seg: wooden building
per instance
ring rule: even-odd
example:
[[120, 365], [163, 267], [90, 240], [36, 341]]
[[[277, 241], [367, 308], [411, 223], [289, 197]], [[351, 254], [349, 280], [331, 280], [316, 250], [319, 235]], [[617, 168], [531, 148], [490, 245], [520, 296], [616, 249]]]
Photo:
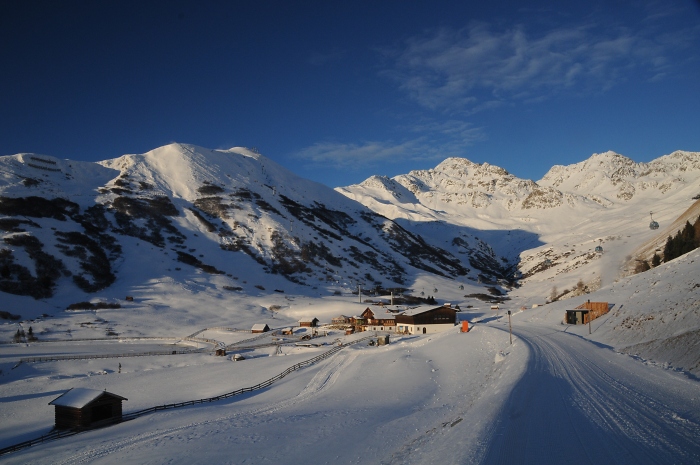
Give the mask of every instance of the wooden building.
[[332, 318], [332, 324], [335, 325], [339, 325], [348, 324], [350, 321], [350, 317], [343, 315], [339, 315], [339, 316]]
[[456, 325], [456, 309], [449, 304], [427, 310], [420, 308], [409, 310], [395, 316], [396, 326], [396, 331], [400, 333], [409, 334], [428, 334], [440, 332], [448, 330]]
[[55, 405], [55, 428], [60, 429], [89, 428], [121, 421], [122, 417], [122, 402], [128, 399], [109, 392], [85, 388], [73, 388], [52, 401], [48, 405]]
[[262, 333], [270, 331], [270, 329], [268, 325], [263, 323], [258, 323], [260, 324], [254, 324], [251, 331], [253, 333]]
[[299, 321], [299, 326], [302, 327], [317, 327], [319, 322], [318, 318], [313, 317], [315, 318], [309, 318], [303, 319]]
[[566, 310], [565, 320], [567, 324], [587, 324], [591, 321], [609, 312], [610, 306], [607, 302], [591, 302], [590, 300], [572, 310]]
[[383, 308], [376, 310], [367, 307], [360, 316], [355, 318], [355, 322], [354, 326], [357, 331], [389, 331], [394, 332], [396, 329], [396, 314], [389, 312]]

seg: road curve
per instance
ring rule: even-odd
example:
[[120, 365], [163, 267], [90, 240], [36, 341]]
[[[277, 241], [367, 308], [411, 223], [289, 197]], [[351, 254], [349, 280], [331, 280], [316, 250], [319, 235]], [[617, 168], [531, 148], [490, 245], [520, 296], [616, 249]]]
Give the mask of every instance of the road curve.
[[524, 343], [531, 354], [523, 378], [517, 383], [489, 433], [490, 439], [481, 460], [481, 464], [599, 464], [603, 463], [628, 464], [700, 464], [700, 383], [681, 374], [650, 366], [574, 335], [548, 328], [526, 326], [514, 331], [518, 344]]

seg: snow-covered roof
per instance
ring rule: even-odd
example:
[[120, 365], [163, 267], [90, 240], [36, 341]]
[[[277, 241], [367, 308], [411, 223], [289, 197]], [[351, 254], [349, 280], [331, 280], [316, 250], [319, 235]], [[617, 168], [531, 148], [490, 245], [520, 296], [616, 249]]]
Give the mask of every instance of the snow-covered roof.
[[451, 309], [456, 311], [455, 309], [450, 306], [444, 305], [445, 306], [431, 307], [420, 307], [409, 309], [401, 313], [403, 315], [409, 316], [413, 316], [433, 310], [442, 309], [442, 308]]
[[373, 315], [374, 315], [373, 319], [382, 319], [386, 320], [391, 319], [395, 319], [396, 315], [397, 314], [384, 310], [386, 311], [373, 311]]
[[253, 331], [260, 330], [265, 330], [266, 328], [269, 329], [269, 327], [267, 324], [261, 323], [257, 323], [259, 324], [254, 324], [252, 328]]
[[77, 408], [82, 408], [104, 395], [107, 395], [118, 398], [122, 400], [129, 400], [125, 398], [106, 391], [104, 391], [86, 388], [73, 388], [68, 391], [49, 403], [49, 405]]

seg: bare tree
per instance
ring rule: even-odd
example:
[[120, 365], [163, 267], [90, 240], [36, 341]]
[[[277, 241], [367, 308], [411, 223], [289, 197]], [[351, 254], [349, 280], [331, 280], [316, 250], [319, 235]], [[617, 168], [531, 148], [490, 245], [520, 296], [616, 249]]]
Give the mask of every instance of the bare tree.
[[558, 296], [558, 291], [556, 286], [553, 286], [553, 287], [550, 293], [550, 301], [552, 302], [557, 300]]

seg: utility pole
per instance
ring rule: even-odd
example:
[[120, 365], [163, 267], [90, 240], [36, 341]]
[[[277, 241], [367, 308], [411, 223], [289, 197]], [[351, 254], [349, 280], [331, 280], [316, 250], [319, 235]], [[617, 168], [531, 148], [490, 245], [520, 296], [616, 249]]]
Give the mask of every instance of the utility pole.
[[359, 303], [362, 303], [361, 296], [361, 286], [362, 285], [358, 284], [358, 295]]
[[511, 346], [513, 343], [512, 338], [512, 334], [511, 317], [511, 312], [512, 311], [508, 310], [509, 328], [510, 338], [510, 342]]

